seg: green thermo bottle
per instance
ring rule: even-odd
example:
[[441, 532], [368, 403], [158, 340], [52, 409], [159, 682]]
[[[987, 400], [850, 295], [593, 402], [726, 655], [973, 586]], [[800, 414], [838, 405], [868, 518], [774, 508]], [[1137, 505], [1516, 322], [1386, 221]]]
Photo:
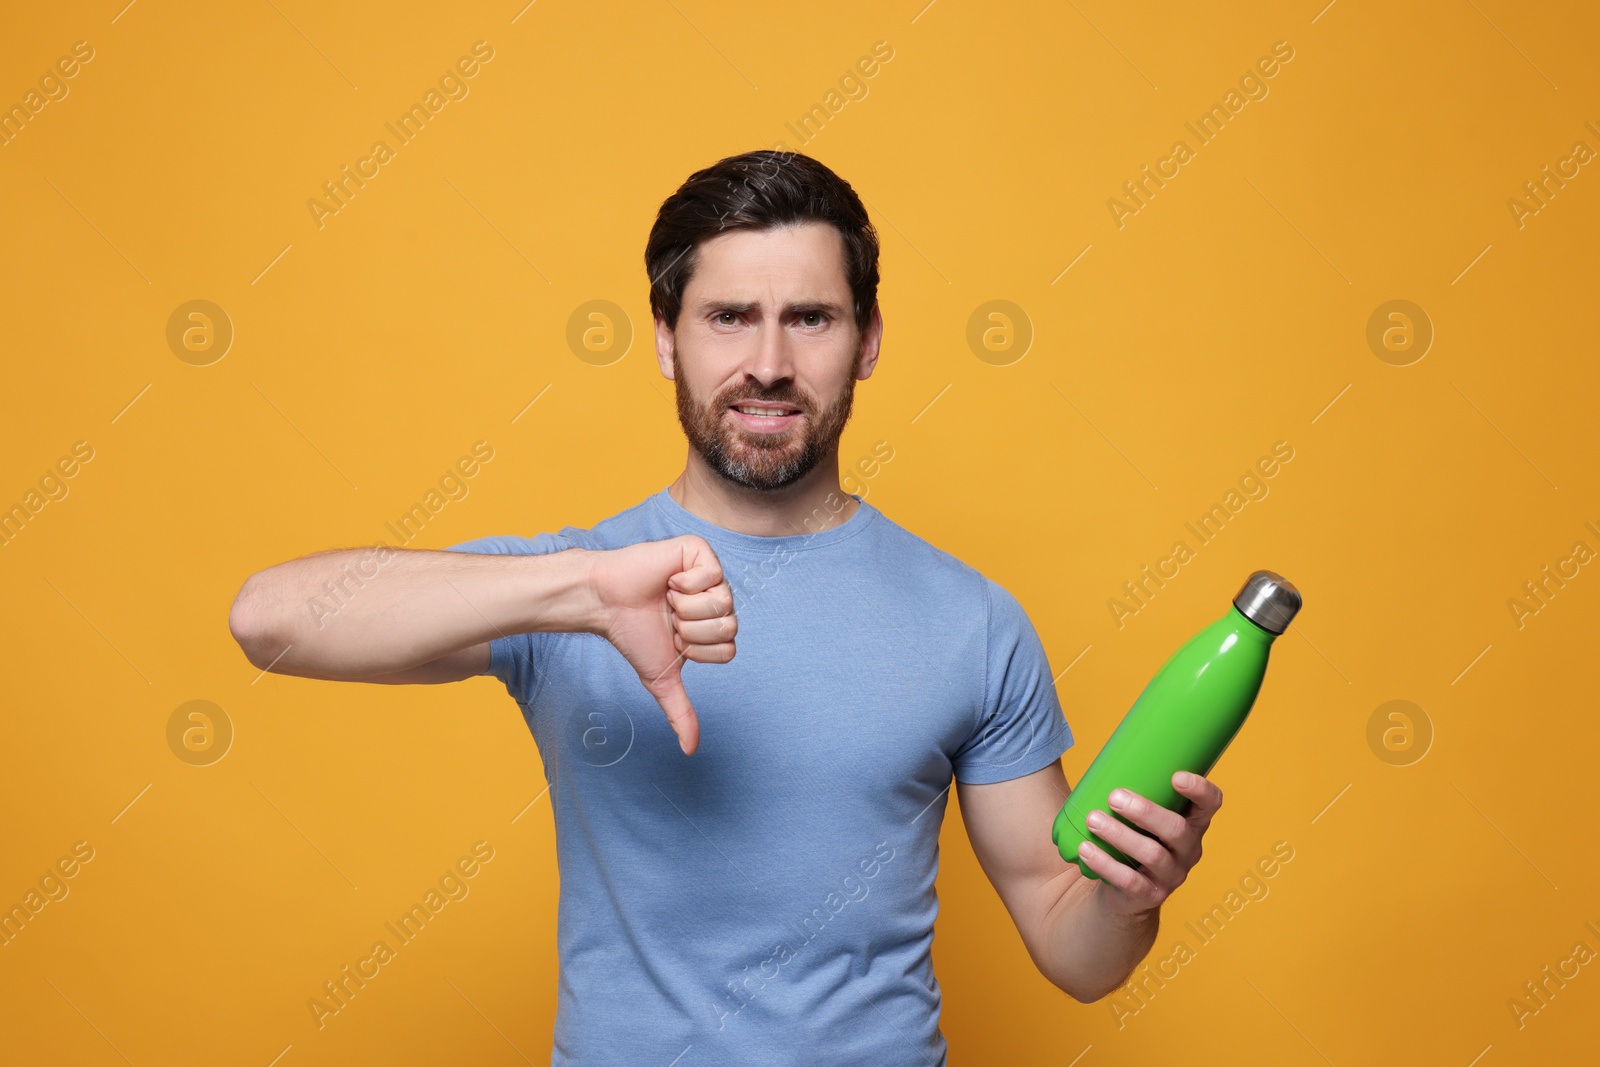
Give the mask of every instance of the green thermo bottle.
[[1086, 838], [1117, 860], [1136, 868], [1140, 865], [1087, 829], [1085, 818], [1092, 809], [1103, 810], [1148, 837], [1148, 833], [1109, 808], [1109, 793], [1121, 786], [1181, 815], [1190, 802], [1172, 787], [1171, 778], [1179, 769], [1206, 776], [1245, 722], [1263, 681], [1271, 645], [1303, 605], [1298, 589], [1273, 571], [1259, 570], [1249, 576], [1227, 613], [1200, 632], [1174, 654], [1148, 684], [1067, 799], [1053, 822], [1052, 838], [1062, 857], [1094, 880], [1100, 877], [1078, 857], [1078, 846]]

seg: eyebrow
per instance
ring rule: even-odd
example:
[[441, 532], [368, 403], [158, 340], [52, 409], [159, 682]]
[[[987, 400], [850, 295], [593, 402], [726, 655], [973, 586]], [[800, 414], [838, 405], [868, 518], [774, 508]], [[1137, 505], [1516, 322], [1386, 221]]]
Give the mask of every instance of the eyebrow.
[[[786, 315], [801, 315], [814, 312], [828, 313], [841, 318], [847, 313], [842, 306], [828, 301], [804, 301], [788, 303], [783, 310]], [[699, 305], [701, 312], [716, 314], [728, 312], [746, 315], [759, 309], [760, 305], [756, 302], [716, 301], [706, 301]]]

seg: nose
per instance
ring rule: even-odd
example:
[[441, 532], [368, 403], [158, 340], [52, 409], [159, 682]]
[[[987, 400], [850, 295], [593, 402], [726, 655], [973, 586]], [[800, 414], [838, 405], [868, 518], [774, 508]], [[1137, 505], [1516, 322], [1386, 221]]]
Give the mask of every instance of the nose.
[[745, 370], [747, 376], [755, 378], [764, 389], [772, 389], [777, 383], [794, 378], [795, 369], [790, 337], [776, 317], [765, 317], [757, 331], [754, 347], [746, 361]]

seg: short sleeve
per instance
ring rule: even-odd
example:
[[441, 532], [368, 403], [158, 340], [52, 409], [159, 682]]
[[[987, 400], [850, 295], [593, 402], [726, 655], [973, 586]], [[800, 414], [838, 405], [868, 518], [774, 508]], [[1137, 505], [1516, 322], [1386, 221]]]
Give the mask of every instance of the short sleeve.
[[[543, 643], [551, 634], [525, 632], [504, 635], [490, 640], [491, 659], [487, 673], [500, 679], [510, 694], [522, 705], [531, 701], [535, 684], [539, 681], [543, 660]], [[507, 535], [488, 536], [449, 546], [447, 550], [474, 554], [539, 555], [576, 547], [570, 540], [557, 533], [541, 532], [533, 538]]]
[[981, 716], [973, 734], [952, 756], [954, 778], [964, 783], [989, 784], [1024, 776], [1054, 763], [1075, 742], [1060, 705], [1043, 645], [1020, 603], [1006, 589], [986, 577], [988, 632]]

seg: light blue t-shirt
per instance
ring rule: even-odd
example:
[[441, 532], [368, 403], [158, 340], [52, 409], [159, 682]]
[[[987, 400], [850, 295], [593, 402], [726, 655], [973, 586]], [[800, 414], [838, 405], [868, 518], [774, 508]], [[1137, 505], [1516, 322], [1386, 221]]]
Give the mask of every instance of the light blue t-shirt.
[[734, 592], [737, 655], [727, 664], [683, 663], [682, 678], [702, 731], [696, 755], [683, 755], [662, 710], [620, 653], [600, 636], [582, 633], [515, 634], [493, 640], [490, 669], [520, 705], [541, 754], [554, 816], [560, 881], [557, 933], [560, 975], [552, 1064], [578, 1067], [844, 1065], [943, 1067], [947, 1044], [938, 1027], [942, 995], [931, 965], [939, 834], [952, 782], [993, 783], [1029, 774], [1055, 762], [1072, 744], [1040, 639], [1017, 600], [993, 580], [900, 527], [864, 500], [846, 522], [812, 533], [768, 538], [729, 531], [688, 512], [664, 489], [590, 529], [482, 538], [451, 547], [466, 552], [528, 554], [571, 548], [608, 549], [695, 533], [710, 543]]

